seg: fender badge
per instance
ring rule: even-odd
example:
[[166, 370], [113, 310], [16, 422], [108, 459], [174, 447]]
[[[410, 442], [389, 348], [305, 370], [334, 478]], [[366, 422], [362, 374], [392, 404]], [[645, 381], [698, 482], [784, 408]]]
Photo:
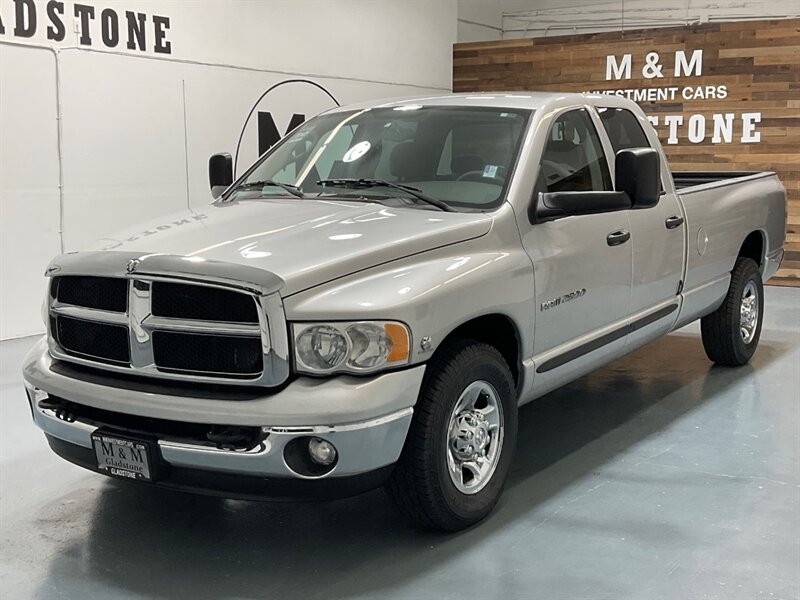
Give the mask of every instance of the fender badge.
[[134, 273], [138, 267], [140, 263], [141, 262], [137, 259], [132, 259], [130, 260], [129, 260], [126, 266], [126, 271], [129, 275], [130, 274]]
[[579, 290], [577, 290], [553, 299], [540, 303], [540, 311], [545, 311], [582, 297], [586, 294], [587, 290], [584, 287]]

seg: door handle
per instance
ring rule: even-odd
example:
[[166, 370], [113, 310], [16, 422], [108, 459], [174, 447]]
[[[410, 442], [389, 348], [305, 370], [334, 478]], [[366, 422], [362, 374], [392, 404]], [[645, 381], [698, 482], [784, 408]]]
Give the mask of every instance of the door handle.
[[665, 225], [667, 229], [674, 229], [680, 226], [684, 223], [684, 218], [678, 215], [674, 215], [669, 217], [665, 221]]
[[607, 242], [609, 246], [615, 246], [620, 245], [628, 241], [631, 237], [629, 231], [622, 229], [608, 234], [607, 238]]

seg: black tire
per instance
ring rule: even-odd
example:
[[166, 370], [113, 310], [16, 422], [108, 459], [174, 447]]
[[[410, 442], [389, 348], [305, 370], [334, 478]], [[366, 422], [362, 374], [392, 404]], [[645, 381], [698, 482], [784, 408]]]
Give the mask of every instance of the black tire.
[[[458, 340], [439, 349], [428, 365], [410, 429], [400, 458], [386, 488], [399, 510], [416, 523], [429, 528], [456, 532], [475, 524], [491, 512], [501, 493], [511, 463], [517, 435], [517, 406], [514, 382], [509, 367], [500, 353], [492, 346], [472, 340]], [[468, 494], [458, 490], [447, 471], [448, 429], [451, 415], [462, 392], [471, 384], [479, 381], [488, 382], [495, 390], [502, 409], [503, 435], [494, 472], [480, 491]]]
[[[721, 306], [714, 312], [701, 319], [701, 329], [703, 345], [708, 358], [718, 365], [727, 366], [741, 366], [749, 362], [756, 350], [760, 337], [764, 311], [763, 284], [758, 266], [751, 258], [739, 257], [735, 263], [728, 292]], [[741, 332], [742, 320], [741, 311], [743, 296], [749, 284], [753, 285], [757, 293], [758, 313], [752, 337], [747, 343]]]

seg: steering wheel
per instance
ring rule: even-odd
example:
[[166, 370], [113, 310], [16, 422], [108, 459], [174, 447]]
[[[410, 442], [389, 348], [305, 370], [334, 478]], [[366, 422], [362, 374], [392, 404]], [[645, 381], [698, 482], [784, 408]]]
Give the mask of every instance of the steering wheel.
[[[456, 181], [466, 181], [485, 182], [483, 183], [492, 182], [502, 186], [505, 182], [505, 178], [504, 176], [505, 168], [500, 166], [497, 173], [493, 176], [485, 176], [483, 170], [474, 170], [466, 172], [457, 177]], [[502, 169], [503, 173], [499, 173]]]

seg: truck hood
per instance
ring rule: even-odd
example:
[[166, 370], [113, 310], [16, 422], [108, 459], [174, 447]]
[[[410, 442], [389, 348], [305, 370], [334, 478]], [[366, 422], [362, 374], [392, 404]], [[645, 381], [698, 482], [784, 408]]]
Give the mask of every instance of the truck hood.
[[286, 296], [363, 269], [425, 251], [485, 235], [491, 229], [492, 217], [482, 213], [451, 213], [409, 208], [391, 208], [380, 204], [335, 200], [269, 198], [256, 200], [213, 204], [203, 208], [170, 215], [99, 240], [85, 250], [119, 250], [192, 256], [253, 266], [275, 273], [287, 283], [281, 293]]

